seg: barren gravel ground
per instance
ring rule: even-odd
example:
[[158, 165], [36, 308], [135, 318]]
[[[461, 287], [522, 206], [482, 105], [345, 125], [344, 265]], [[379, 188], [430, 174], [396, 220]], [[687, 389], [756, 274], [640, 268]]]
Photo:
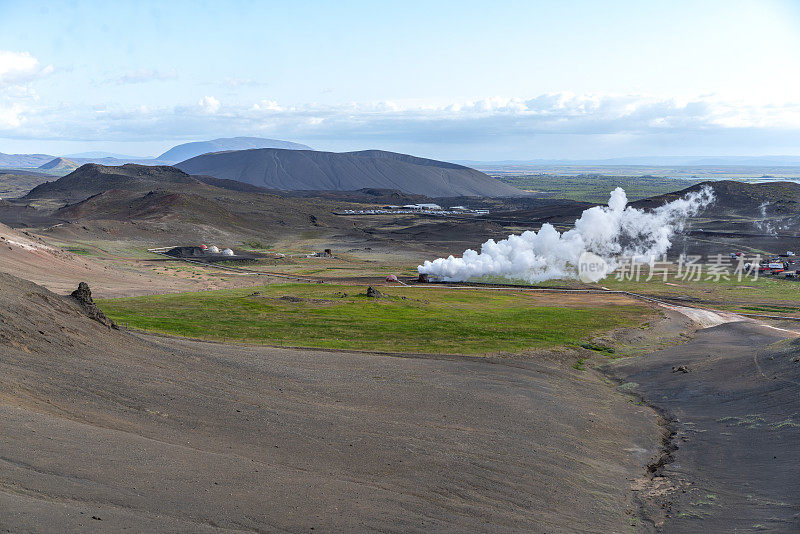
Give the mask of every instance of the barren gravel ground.
[[630, 532], [637, 512], [630, 486], [657, 451], [661, 434], [653, 412], [618, 393], [592, 371], [578, 372], [556, 352], [490, 359], [402, 358], [376, 354], [287, 350], [175, 340], [108, 330], [81, 314], [72, 302], [22, 280], [0, 274], [0, 420], [0, 527], [11, 532], [113, 532], [330, 531]]
[[[197, 277], [192, 277], [175, 269], [187, 265], [174, 262], [167, 263], [159, 259], [154, 260], [102, 258], [74, 254], [48, 243], [39, 236], [10, 228], [0, 223], [0, 271], [32, 281], [58, 293], [69, 293], [82, 281], [90, 282], [95, 297], [108, 297], [135, 296], [171, 292], [253, 286], [264, 282], [264, 277], [247, 275], [235, 275], [214, 269], [202, 267], [196, 269]], [[164, 266], [172, 267], [172, 271], [164, 273]]]
[[666, 463], [654, 479], [642, 482], [639, 493], [645, 515], [666, 532], [692, 533], [701, 532], [800, 532], [800, 456], [797, 445], [800, 435], [800, 343], [792, 332], [741, 321], [732, 322], [701, 330], [687, 343], [639, 357], [618, 361], [607, 367], [607, 372], [633, 392], [674, 420], [669, 426], [673, 433]]

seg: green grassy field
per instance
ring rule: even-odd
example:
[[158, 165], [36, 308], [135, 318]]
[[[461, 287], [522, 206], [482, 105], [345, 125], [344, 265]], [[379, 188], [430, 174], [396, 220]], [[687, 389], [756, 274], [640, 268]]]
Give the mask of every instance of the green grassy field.
[[366, 297], [364, 287], [309, 284], [276, 284], [254, 288], [101, 300], [98, 305], [113, 319], [134, 328], [195, 338], [297, 346], [408, 352], [470, 354], [538, 348], [580, 343], [601, 332], [639, 323], [653, 311], [642, 305], [626, 304], [610, 306], [597, 299], [590, 303], [559, 303], [558, 299], [519, 292], [409, 288], [380, 288], [389, 298], [376, 299]]
[[600, 203], [604, 204], [608, 202], [610, 191], [617, 187], [625, 189], [628, 199], [632, 201], [684, 189], [701, 181], [695, 180], [664, 178], [651, 176], [608, 176], [591, 174], [587, 175], [570, 176], [542, 174], [540, 175], [495, 175], [503, 182], [524, 190], [537, 192], [553, 198], [566, 199], [585, 202]]

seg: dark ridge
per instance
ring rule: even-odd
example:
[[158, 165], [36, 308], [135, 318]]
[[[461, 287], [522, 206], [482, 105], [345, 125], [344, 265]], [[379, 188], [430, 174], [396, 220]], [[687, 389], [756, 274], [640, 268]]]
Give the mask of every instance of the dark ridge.
[[53, 216], [63, 220], [86, 219], [105, 219], [127, 221], [133, 220], [162, 219], [178, 216], [191, 220], [207, 220], [221, 225], [225, 223], [238, 222], [238, 218], [220, 205], [202, 196], [189, 192], [181, 192], [162, 190], [150, 191], [144, 194], [140, 192], [117, 189], [113, 189], [92, 196], [79, 202], [68, 205], [54, 212]]
[[702, 188], [707, 186], [713, 189], [715, 196], [715, 202], [704, 214], [717, 214], [734, 210], [740, 213], [757, 215], [763, 205], [768, 213], [779, 215], [796, 214], [800, 209], [800, 184], [793, 182], [777, 182], [747, 183], [729, 180], [703, 182], [679, 191], [656, 196], [634, 202], [633, 206], [641, 208], [654, 208], [677, 199], [688, 193], [698, 191]]
[[250, 150], [218, 152], [195, 157], [177, 164], [177, 168], [194, 175], [205, 175], [234, 180], [271, 189], [295, 191], [303, 190], [324, 191], [356, 191], [365, 189], [393, 189], [408, 194], [417, 194], [432, 197], [514, 197], [526, 194], [479, 171], [456, 164], [377, 150], [343, 153], [300, 150], [255, 149]]
[[169, 166], [148, 166], [133, 164], [128, 164], [121, 166], [105, 166], [97, 164], [85, 164], [69, 174], [51, 182], [47, 182], [36, 187], [23, 198], [28, 200], [48, 198], [57, 199], [74, 202], [112, 189], [129, 190], [153, 189], [171, 184], [185, 185], [200, 184], [200, 181], [179, 170]]
[[277, 194], [279, 192], [276, 191], [234, 180], [217, 178], [209, 176], [196, 175], [192, 177], [200, 181], [209, 185], [223, 189], [242, 192], [252, 192], [256, 193], [260, 192], [265, 193]]

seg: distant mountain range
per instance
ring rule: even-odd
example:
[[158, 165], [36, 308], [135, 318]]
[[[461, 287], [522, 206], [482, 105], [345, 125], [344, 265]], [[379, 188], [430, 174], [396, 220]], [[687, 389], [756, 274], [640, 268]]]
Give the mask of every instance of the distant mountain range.
[[70, 159], [91, 159], [96, 158], [100, 159], [107, 158], [111, 158], [125, 160], [133, 160], [146, 159], [139, 156], [134, 156], [123, 154], [100, 151], [91, 151], [66, 155], [63, 157]]
[[44, 183], [32, 189], [25, 198], [30, 199], [52, 198], [72, 203], [112, 189], [127, 190], [131, 188], [154, 190], [170, 184], [180, 184], [179, 190], [192, 190], [200, 182], [220, 188], [245, 192], [300, 191], [352, 192], [362, 190], [393, 190], [401, 193], [431, 197], [520, 197], [526, 193], [473, 169], [455, 164], [378, 150], [346, 153], [338, 153], [276, 149], [250, 149], [252, 150], [218, 152], [195, 157], [174, 166], [151, 166], [132, 164], [113, 166], [86, 164], [57, 180]]
[[53, 160], [56, 156], [41, 154], [8, 154], [0, 153], [0, 167], [19, 168], [36, 168]]
[[174, 166], [192, 175], [205, 175], [233, 180], [271, 189], [286, 190], [351, 191], [366, 188], [389, 189], [431, 197], [477, 196], [482, 197], [509, 197], [525, 195], [522, 191], [478, 171], [461, 165], [379, 150], [339, 153], [305, 150], [254, 149], [242, 151], [217, 152], [194, 157]]
[[[765, 167], [800, 166], [800, 156], [782, 155], [772, 156], [638, 156], [591, 159], [550, 159], [508, 160], [454, 160], [455, 163], [471, 167], [508, 166], [678, 166], [684, 167], [697, 166], [732, 166]], [[253, 137], [233, 137], [186, 143], [175, 146], [158, 156], [148, 157], [131, 156], [117, 153], [94, 151], [71, 154], [60, 156], [79, 165], [87, 163], [97, 163], [111, 166], [132, 163], [147, 165], [171, 165], [204, 154], [225, 151], [270, 148], [293, 150], [314, 150], [307, 145], [274, 139]], [[10, 154], [0, 153], [0, 168], [38, 168], [59, 156], [38, 153], [34, 154]]]
[[[128, 163], [132, 163], [144, 165], [170, 165], [205, 153], [229, 150], [242, 150], [258, 148], [278, 148], [290, 150], [313, 150], [306, 145], [273, 139], [252, 137], [236, 137], [232, 138], [222, 138], [206, 141], [185, 143], [174, 147], [159, 156], [147, 158], [97, 151], [67, 155], [62, 158], [67, 159], [78, 166], [83, 164], [94, 163], [110, 166], [122, 165]], [[38, 168], [54, 160], [58, 156], [43, 154], [8, 154], [0, 153], [0, 167], [19, 168]]]
[[203, 154], [224, 151], [270, 148], [293, 150], [314, 150], [306, 145], [291, 142], [272, 139], [251, 137], [235, 137], [233, 138], [222, 138], [209, 141], [187, 143], [176, 146], [155, 158], [161, 161], [177, 163]]

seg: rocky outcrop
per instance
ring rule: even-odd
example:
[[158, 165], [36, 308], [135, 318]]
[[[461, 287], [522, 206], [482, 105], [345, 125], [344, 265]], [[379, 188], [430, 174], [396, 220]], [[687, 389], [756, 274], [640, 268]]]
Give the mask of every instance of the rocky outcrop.
[[91, 290], [86, 282], [80, 282], [78, 288], [71, 293], [71, 297], [77, 301], [83, 309], [86, 314], [92, 319], [110, 328], [118, 329], [118, 326], [99, 309], [92, 299]]
[[372, 298], [383, 298], [384, 295], [379, 291], [375, 289], [371, 286], [369, 286], [366, 293], [367, 297]]

